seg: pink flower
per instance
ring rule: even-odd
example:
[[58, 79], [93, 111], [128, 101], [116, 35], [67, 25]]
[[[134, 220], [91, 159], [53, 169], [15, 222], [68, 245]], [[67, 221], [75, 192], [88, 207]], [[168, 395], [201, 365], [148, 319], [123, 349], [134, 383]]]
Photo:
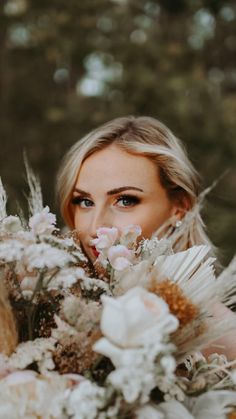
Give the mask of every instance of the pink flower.
[[134, 258], [134, 253], [126, 247], [122, 245], [118, 245], [114, 246], [111, 246], [108, 251], [108, 259], [110, 263], [113, 268], [119, 271], [125, 270], [126, 269], [133, 264]]
[[97, 230], [97, 238], [90, 241], [94, 245], [98, 251], [109, 248], [110, 247], [114, 244], [118, 237], [118, 229], [114, 227], [110, 228], [106, 227], [102, 227], [98, 229]]

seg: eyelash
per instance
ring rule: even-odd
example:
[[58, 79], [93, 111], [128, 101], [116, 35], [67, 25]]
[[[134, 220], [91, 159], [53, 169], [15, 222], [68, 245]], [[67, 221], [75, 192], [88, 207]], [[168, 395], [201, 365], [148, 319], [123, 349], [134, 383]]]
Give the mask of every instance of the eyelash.
[[[129, 203], [128, 205], [124, 205], [121, 207], [132, 207], [140, 203], [140, 198], [137, 197], [133, 195], [130, 195], [126, 194], [128, 195], [123, 195], [118, 197], [116, 201], [116, 204], [120, 203], [122, 201], [129, 201]], [[81, 206], [81, 203], [86, 201], [91, 203], [94, 204], [93, 203], [90, 199], [82, 197], [75, 197], [73, 198], [72, 198], [71, 202], [73, 205], [77, 205]], [[85, 208], [88, 208], [92, 206], [92, 205], [87, 205], [89, 206], [85, 206]]]
[[128, 207], [138, 205], [136, 204], [140, 203], [140, 199], [138, 197], [131, 195], [123, 195], [117, 198], [116, 203], [118, 203], [123, 200], [123, 201], [126, 200], [130, 202], [132, 204], [130, 205], [124, 205], [124, 207]]
[[[78, 205], [80, 206], [82, 202], [88, 201], [86, 202], [93, 202], [90, 199], [82, 197], [77, 196], [77, 197], [72, 198], [71, 203], [74, 205]], [[91, 206], [93, 205], [89, 205], [88, 207], [87, 205], [87, 208]]]

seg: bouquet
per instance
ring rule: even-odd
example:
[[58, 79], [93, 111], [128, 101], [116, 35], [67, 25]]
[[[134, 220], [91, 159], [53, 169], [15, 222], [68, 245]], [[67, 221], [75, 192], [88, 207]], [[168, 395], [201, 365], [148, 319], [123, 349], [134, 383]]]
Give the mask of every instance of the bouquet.
[[43, 207], [40, 185], [28, 167], [28, 178], [31, 194], [29, 200], [30, 217], [27, 222], [23, 216], [11, 216], [6, 213], [6, 193], [0, 183], [0, 256], [1, 286], [0, 309], [0, 418], [43, 418], [104, 419], [109, 418], [134, 419], [193, 419], [224, 418], [233, 419], [236, 415], [236, 361], [229, 361], [222, 355], [214, 354], [204, 358], [201, 350], [220, 337], [235, 330], [235, 314], [215, 320], [214, 313], [220, 308], [226, 310], [234, 305], [236, 300], [235, 261], [216, 279], [214, 269], [214, 258], [210, 257], [208, 246], [195, 246], [185, 251], [174, 253], [172, 249], [172, 239], [167, 237], [137, 240], [143, 235], [138, 225], [130, 225], [120, 231], [116, 228], [99, 228], [93, 243], [99, 255], [94, 265], [83, 254], [76, 231], [63, 234], [55, 227], [56, 219], [47, 206]]

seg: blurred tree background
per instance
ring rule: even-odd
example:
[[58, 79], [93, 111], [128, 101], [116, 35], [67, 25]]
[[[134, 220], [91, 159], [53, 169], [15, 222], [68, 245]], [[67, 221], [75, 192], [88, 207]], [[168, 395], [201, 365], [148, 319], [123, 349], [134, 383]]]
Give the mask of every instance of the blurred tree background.
[[221, 0], [56, 0], [7, 0], [0, 3], [0, 155], [1, 175], [9, 196], [9, 209], [15, 213], [18, 201], [24, 207], [23, 191], [27, 194], [22, 151], [26, 150], [31, 165], [41, 179], [45, 202], [56, 212], [56, 205], [54, 195], [56, 173], [63, 155], [74, 142], [91, 129], [112, 118], [129, 114], [154, 116], [166, 123], [185, 144], [191, 159], [202, 176], [204, 188], [230, 169], [208, 197], [205, 209], [205, 218], [210, 236], [216, 245], [220, 247], [221, 261], [228, 262], [235, 250], [234, 235], [236, 217], [235, 186], [236, 174], [234, 169], [236, 142], [236, 2]]

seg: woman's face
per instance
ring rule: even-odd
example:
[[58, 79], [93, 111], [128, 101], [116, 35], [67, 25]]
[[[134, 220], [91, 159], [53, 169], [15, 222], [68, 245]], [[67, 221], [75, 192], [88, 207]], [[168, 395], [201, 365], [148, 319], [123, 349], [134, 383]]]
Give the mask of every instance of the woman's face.
[[101, 226], [121, 228], [131, 224], [139, 225], [142, 229], [142, 237], [146, 238], [150, 238], [153, 232], [156, 230], [170, 217], [177, 214], [178, 210], [168, 197], [166, 191], [160, 182], [155, 164], [149, 158], [139, 155], [133, 155], [120, 148], [119, 146], [112, 144], [105, 148], [92, 154], [83, 163], [79, 172], [73, 194], [72, 203], [74, 207], [74, 228], [79, 231], [79, 235], [83, 249], [92, 262], [97, 258], [96, 252], [90, 241], [96, 237], [96, 230]]

